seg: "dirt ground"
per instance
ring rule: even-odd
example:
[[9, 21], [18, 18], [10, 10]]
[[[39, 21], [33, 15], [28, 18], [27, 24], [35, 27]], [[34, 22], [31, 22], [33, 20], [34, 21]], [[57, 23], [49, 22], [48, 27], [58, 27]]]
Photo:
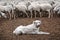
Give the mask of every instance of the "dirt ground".
[[41, 18], [36, 18], [42, 21], [42, 24], [40, 26], [40, 30], [45, 32], [49, 32], [51, 34], [47, 35], [19, 35], [17, 36], [12, 33], [13, 30], [20, 25], [23, 25], [21, 24], [26, 25], [27, 25], [31, 23], [32, 23], [33, 20], [35, 20], [35, 18], [30, 19], [32, 18], [18, 18], [14, 20], [1, 19], [3, 20], [0, 19], [0, 40], [60, 40], [60, 18], [57, 17], [53, 18], [50, 19], [45, 17], [46, 18], [43, 17]]

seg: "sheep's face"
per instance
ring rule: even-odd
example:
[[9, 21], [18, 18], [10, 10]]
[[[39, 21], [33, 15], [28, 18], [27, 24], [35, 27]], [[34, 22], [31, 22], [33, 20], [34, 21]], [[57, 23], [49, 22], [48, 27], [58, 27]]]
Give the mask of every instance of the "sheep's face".
[[40, 20], [36, 20], [32, 22], [37, 26], [38, 26], [42, 23], [41, 22]]
[[1, 12], [1, 17], [7, 18], [6, 14]]
[[6, 14], [5, 16], [2, 17], [7, 18]]

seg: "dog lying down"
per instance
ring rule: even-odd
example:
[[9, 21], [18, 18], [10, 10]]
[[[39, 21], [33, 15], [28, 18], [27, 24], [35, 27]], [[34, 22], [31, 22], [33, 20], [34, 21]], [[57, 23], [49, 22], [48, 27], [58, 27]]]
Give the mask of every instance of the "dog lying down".
[[36, 20], [34, 21], [33, 22], [33, 23], [29, 25], [25, 26], [21, 25], [16, 28], [13, 32], [13, 34], [19, 35], [20, 34], [49, 34], [51, 33], [39, 31], [40, 27], [38, 27], [41, 23], [41, 21], [40, 20]]

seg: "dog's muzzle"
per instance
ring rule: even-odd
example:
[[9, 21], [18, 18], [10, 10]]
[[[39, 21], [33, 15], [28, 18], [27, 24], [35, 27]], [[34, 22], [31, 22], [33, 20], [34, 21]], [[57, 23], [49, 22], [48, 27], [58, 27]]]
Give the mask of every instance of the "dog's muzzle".
[[37, 28], [41, 26], [39, 25], [38, 25]]

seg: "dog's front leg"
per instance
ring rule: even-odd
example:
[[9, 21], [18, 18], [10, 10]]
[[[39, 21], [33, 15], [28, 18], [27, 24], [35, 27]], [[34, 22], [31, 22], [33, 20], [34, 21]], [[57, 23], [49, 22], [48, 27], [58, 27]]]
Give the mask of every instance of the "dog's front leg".
[[37, 32], [37, 34], [49, 34], [51, 33], [45, 32], [39, 31], [41, 32]]
[[40, 28], [39, 26], [37, 29], [38, 33], [40, 29]]

